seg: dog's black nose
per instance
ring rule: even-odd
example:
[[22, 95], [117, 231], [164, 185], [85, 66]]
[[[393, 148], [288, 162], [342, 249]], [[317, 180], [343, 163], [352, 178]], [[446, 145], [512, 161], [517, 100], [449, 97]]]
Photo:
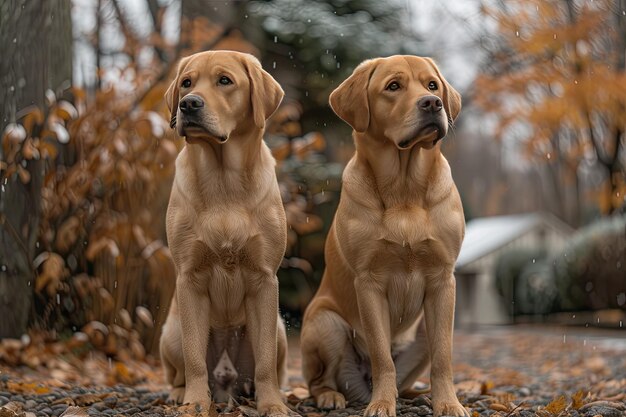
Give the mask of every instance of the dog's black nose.
[[421, 98], [418, 100], [417, 105], [421, 110], [432, 113], [440, 111], [442, 108], [442, 102], [438, 97], [433, 95], [429, 95]]
[[185, 114], [191, 114], [196, 112], [204, 106], [204, 101], [199, 96], [193, 95], [186, 95], [180, 102], [179, 107], [181, 111]]

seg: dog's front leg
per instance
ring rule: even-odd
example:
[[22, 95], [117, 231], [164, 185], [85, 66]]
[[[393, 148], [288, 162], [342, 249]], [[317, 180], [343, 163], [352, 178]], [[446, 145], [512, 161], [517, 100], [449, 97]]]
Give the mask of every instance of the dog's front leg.
[[278, 281], [276, 275], [267, 275], [258, 277], [258, 281], [253, 284], [255, 289], [246, 295], [246, 318], [247, 328], [250, 334], [255, 362], [255, 388], [257, 400], [257, 409], [260, 414], [266, 416], [284, 416], [290, 414], [289, 410], [282, 400], [279, 387], [277, 372], [277, 324], [278, 302]]
[[211, 401], [208, 383], [208, 373], [206, 360], [210, 325], [210, 301], [207, 290], [198, 284], [198, 280], [194, 278], [192, 274], [178, 276], [176, 287], [177, 300], [180, 318], [185, 375], [185, 388], [184, 403], [197, 403], [208, 409]]
[[455, 416], [469, 416], [468, 411], [461, 405], [456, 396], [453, 383], [452, 360], [452, 341], [455, 299], [455, 278], [450, 272], [442, 276], [433, 278], [427, 285], [424, 303], [427, 335], [431, 358], [431, 385], [434, 416], [448, 415]]
[[359, 314], [371, 362], [373, 391], [371, 400], [365, 412], [365, 416], [391, 417], [396, 415], [396, 400], [397, 396], [396, 373], [391, 353], [389, 306], [385, 291], [376, 280], [368, 273], [358, 277], [355, 284]]

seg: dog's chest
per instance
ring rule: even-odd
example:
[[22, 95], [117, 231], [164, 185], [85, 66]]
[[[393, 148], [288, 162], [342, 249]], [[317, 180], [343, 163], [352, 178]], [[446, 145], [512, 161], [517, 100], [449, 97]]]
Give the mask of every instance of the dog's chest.
[[437, 255], [434, 251], [436, 245], [432, 244], [439, 239], [439, 232], [437, 226], [431, 220], [426, 210], [417, 206], [412, 207], [404, 207], [401, 209], [388, 209], [383, 215], [381, 223], [381, 228], [382, 240], [386, 242], [385, 250], [402, 259], [409, 269], [414, 269], [414, 262], [418, 262], [420, 257], [428, 257]]

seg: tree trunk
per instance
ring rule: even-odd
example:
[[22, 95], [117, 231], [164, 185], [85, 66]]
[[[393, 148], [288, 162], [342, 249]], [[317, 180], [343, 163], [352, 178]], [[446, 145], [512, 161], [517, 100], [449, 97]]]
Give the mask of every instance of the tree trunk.
[[[0, 62], [0, 132], [4, 131], [6, 125], [19, 119], [21, 110], [33, 104], [43, 110], [45, 103], [45, 93], [48, 88], [56, 93], [71, 86], [72, 63], [71, 2], [64, 0], [31, 1], [27, 0], [8, 0], [0, 3], [0, 47], [4, 57]], [[36, 243], [39, 226], [41, 189], [44, 166], [42, 161], [31, 160], [27, 167], [32, 179], [25, 185], [15, 175], [3, 182], [4, 189], [0, 190], [0, 318], [0, 337], [18, 337], [26, 332], [33, 296], [33, 291], [36, 275], [32, 263], [37, 251]], [[0, 147], [0, 160], [4, 156]]]

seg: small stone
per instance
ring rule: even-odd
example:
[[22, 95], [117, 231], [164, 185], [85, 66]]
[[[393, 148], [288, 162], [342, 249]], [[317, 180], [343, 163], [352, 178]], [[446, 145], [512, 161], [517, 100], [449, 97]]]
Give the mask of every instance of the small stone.
[[417, 409], [416, 413], [420, 416], [424, 416], [433, 414], [433, 412], [432, 410], [429, 406], [425, 405], [420, 405], [422, 406], [416, 407]]
[[412, 400], [411, 403], [415, 406], [419, 406], [426, 405], [424, 406], [432, 407], [432, 403], [430, 399], [430, 398], [425, 395], [422, 394]]
[[623, 415], [621, 411], [615, 408], [604, 406], [592, 406], [584, 413], [584, 417], [595, 417], [596, 415], [600, 415], [604, 417], [622, 417]]
[[101, 401], [100, 401], [92, 404], [90, 408], [92, 408], [96, 410], [101, 412], [105, 410], [110, 408], [105, 402]]
[[29, 399], [24, 402], [24, 409], [27, 410], [35, 409], [37, 406], [37, 402], [31, 399]]

